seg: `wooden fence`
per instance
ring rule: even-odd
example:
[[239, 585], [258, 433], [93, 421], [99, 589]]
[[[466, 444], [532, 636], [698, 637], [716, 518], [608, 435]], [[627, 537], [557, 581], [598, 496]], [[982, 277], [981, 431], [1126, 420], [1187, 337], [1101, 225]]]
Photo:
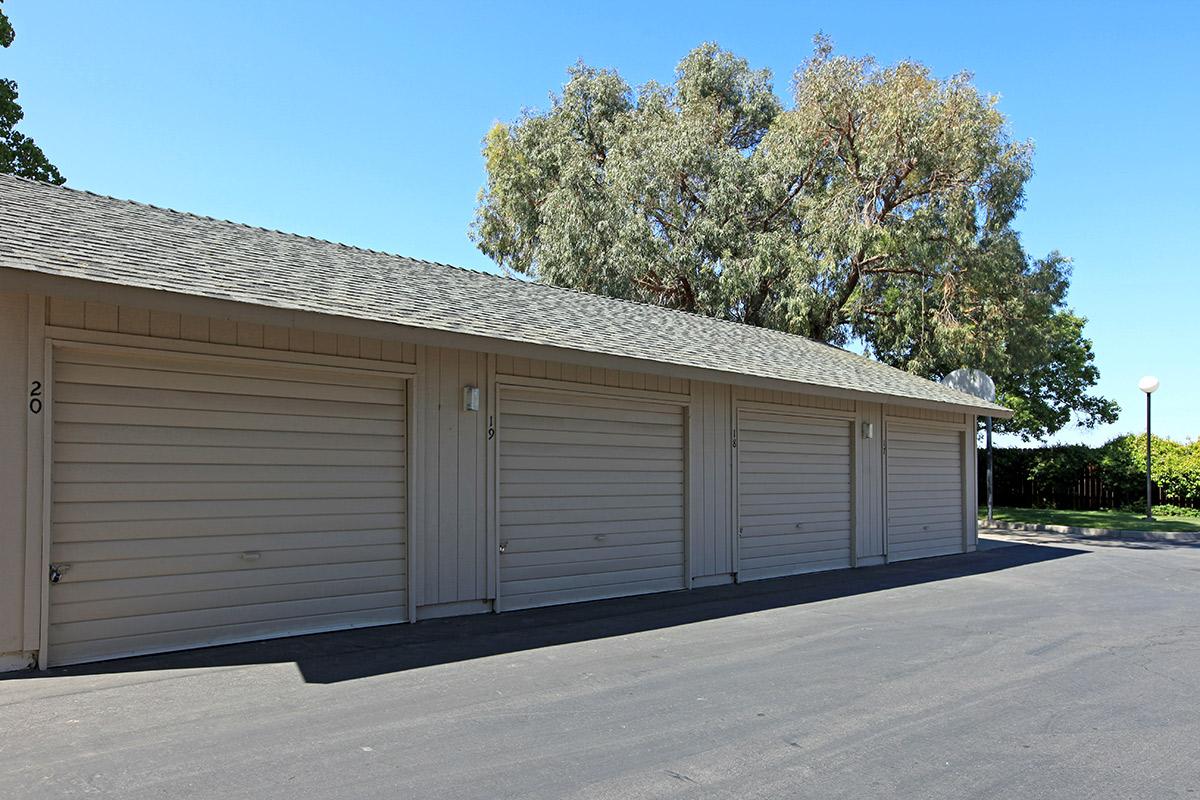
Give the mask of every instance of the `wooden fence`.
[[[1014, 474], [998, 468], [995, 472], [993, 482], [994, 505], [998, 507], [1041, 508], [1052, 508], [1068, 510], [1092, 510], [1111, 509], [1144, 504], [1144, 486], [1138, 491], [1118, 490], [1106, 484], [1098, 475], [1084, 475], [1074, 482], [1041, 484], [1023, 474]], [[1181, 506], [1200, 508], [1200, 502], [1169, 497], [1155, 484], [1152, 488], [1153, 503], [1158, 504], [1169, 503]], [[978, 495], [981, 506], [986, 504], [986, 455], [981, 450], [978, 470], [979, 484]]]

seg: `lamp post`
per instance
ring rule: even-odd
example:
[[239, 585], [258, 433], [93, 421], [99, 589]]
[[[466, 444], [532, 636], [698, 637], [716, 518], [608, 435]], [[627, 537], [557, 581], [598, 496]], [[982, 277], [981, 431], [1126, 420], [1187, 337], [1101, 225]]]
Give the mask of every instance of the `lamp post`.
[[1147, 439], [1146, 450], [1146, 520], [1153, 520], [1152, 511], [1151, 450], [1151, 396], [1159, 387], [1159, 382], [1157, 378], [1152, 376], [1145, 376], [1139, 382], [1139, 389], [1146, 394], [1146, 435]]

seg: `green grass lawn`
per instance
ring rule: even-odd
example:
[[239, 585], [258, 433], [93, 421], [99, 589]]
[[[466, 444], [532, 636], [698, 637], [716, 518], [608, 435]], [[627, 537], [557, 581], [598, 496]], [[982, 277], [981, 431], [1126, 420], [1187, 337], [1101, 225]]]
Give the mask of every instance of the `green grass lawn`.
[[[1097, 528], [1151, 531], [1167, 531], [1200, 532], [1200, 518], [1188, 517], [1156, 517], [1154, 522], [1148, 522], [1139, 514], [1111, 511], [1083, 511], [1007, 508], [995, 508], [993, 517], [998, 521], [1062, 525]], [[986, 519], [986, 506], [979, 511], [980, 520]]]

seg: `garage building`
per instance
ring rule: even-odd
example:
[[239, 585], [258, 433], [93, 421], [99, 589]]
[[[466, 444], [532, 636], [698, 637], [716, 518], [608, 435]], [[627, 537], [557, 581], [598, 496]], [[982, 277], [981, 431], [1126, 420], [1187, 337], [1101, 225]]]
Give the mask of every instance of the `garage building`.
[[1009, 416], [1005, 409], [846, 351], [788, 334], [211, 219], [0, 175], [0, 444], [0, 667], [65, 664], [253, 639], [674, 590], [974, 550], [976, 415]]

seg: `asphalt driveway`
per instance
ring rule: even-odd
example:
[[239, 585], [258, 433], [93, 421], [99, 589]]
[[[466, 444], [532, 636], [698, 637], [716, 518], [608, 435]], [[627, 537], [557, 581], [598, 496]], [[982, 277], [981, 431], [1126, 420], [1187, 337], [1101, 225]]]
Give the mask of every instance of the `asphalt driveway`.
[[141, 798], [664, 798], [1200, 798], [1200, 547], [1035, 540], [930, 561], [586, 605], [308, 637], [28, 674], [0, 679], [0, 798], [88, 797]]

